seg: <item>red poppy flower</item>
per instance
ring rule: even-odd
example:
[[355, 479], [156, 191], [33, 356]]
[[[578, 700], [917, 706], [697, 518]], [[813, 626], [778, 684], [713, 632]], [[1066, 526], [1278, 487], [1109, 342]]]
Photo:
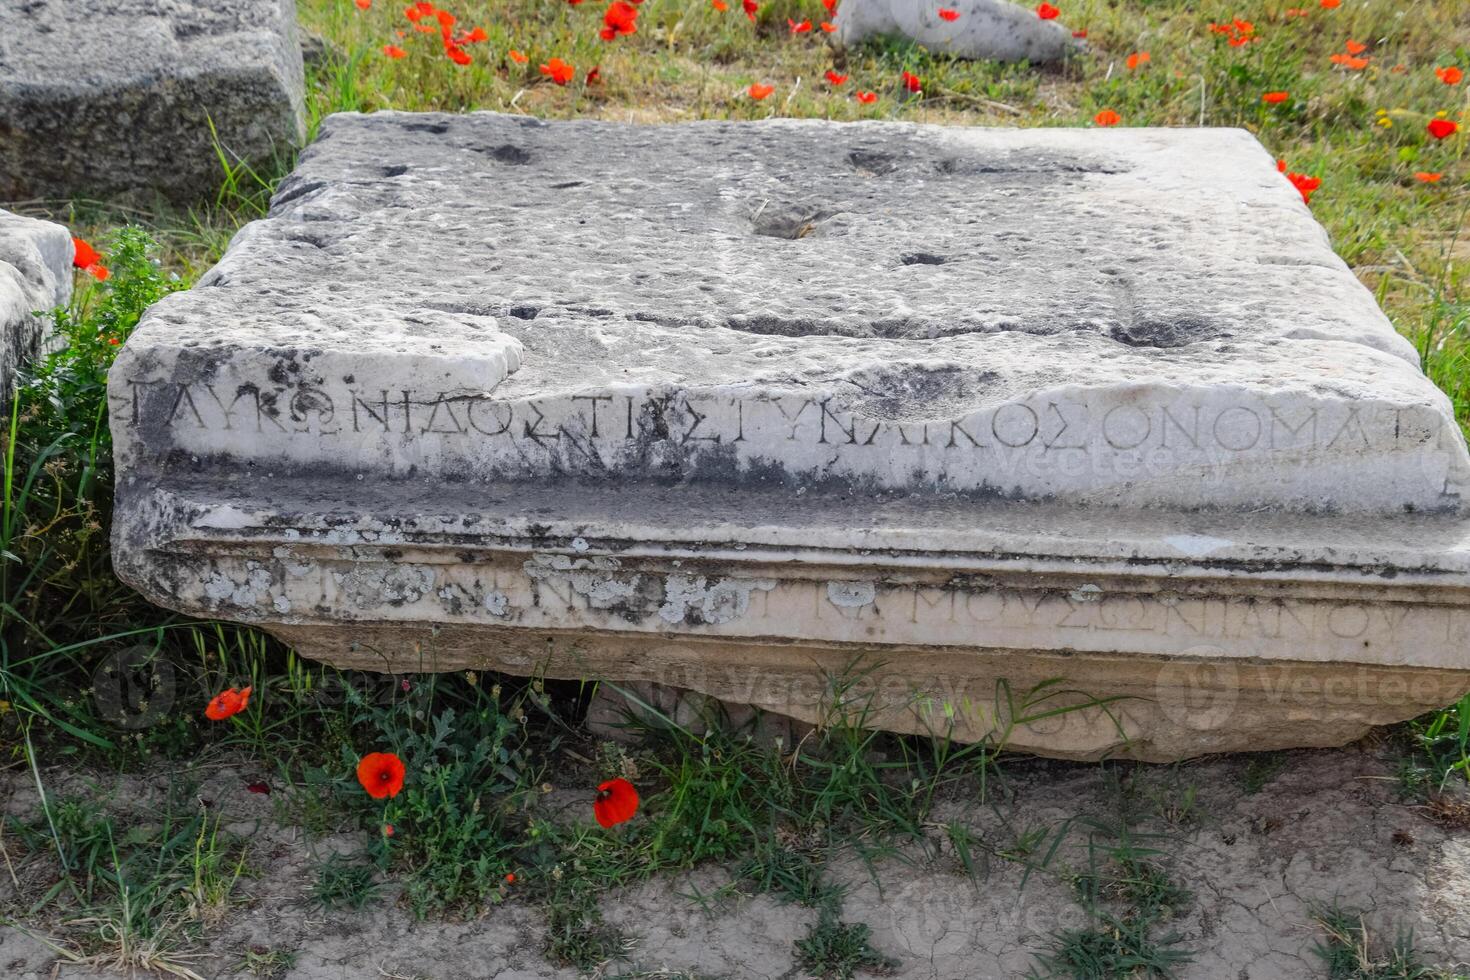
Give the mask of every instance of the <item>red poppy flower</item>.
[[811, 32], [812, 26], [810, 19], [797, 22], [790, 18], [787, 18], [790, 33], [796, 34]]
[[774, 92], [774, 86], [758, 83], [753, 83], [747, 90], [748, 95], [753, 99], [758, 101], [766, 98]]
[[601, 84], [600, 66], [595, 66], [585, 74], [585, 81], [587, 85]]
[[1151, 60], [1151, 55], [1147, 52], [1138, 52], [1129, 55], [1125, 62], [1126, 66], [1129, 70], [1135, 70], [1141, 65]]
[[835, 70], [829, 69], [825, 72], [825, 77], [828, 83], [834, 86], [840, 86], [846, 83], [849, 79], [849, 75], [837, 73]]
[[822, 6], [827, 10], [830, 15], [836, 12], [837, 4], [837, 0], [821, 0]]
[[723, 0], [711, 0], [711, 4], [714, 9], [720, 12], [724, 12], [728, 10], [728, 4]]
[[824, 21], [819, 24], [819, 29], [826, 33], [832, 33], [836, 31], [836, 25], [830, 22]]
[[1320, 7], [1324, 9], [1334, 9], [1340, 6], [1341, 0], [1320, 0]]
[[960, 16], [960, 10], [949, 8], [939, 8], [937, 12], [939, 17], [943, 20], [949, 22], [956, 21]]
[[525, 64], [528, 60], [528, 56], [515, 49], [510, 49], [507, 53], [509, 58], [513, 61], [519, 64]]
[[1368, 48], [1366, 44], [1350, 39], [1345, 42], [1345, 50], [1352, 55], [1359, 55]]
[[854, 96], [860, 104], [870, 104], [875, 102], [877, 98], [876, 93], [871, 91], [857, 91]]
[[394, 826], [391, 824], [385, 824], [382, 829], [383, 836], [390, 838], [394, 836], [395, 830]]
[[100, 255], [88, 242], [73, 236], [74, 253], [73, 264], [76, 268], [85, 269], [96, 264], [100, 259]]
[[218, 721], [227, 719], [247, 708], [252, 690], [250, 685], [242, 689], [232, 688], [223, 691], [218, 694], [210, 701], [205, 710], [206, 717], [212, 720]]
[[473, 59], [464, 49], [454, 44], [446, 44], [445, 49], [445, 54], [455, 63], [462, 66], [469, 65]]
[[407, 55], [406, 49], [390, 44], [383, 47], [383, 53], [390, 58], [395, 59], [401, 59]]
[[361, 10], [366, 10], [370, 9], [372, 0], [355, 0], [356, 7]]
[[1088, 37], [1088, 33], [1086, 29], [1073, 31], [1072, 36], [1078, 39], [1085, 39]]
[[742, 7], [748, 19], [754, 22], [760, 5], [754, 0], [742, 0]]
[[390, 753], [371, 753], [361, 758], [357, 767], [357, 778], [367, 793], [375, 799], [393, 798], [402, 790], [406, 771], [404, 764], [397, 755]]
[[1116, 111], [1109, 109], [1105, 109], [1100, 111], [1095, 115], [1093, 120], [1096, 125], [1104, 127], [1110, 127], [1116, 125], [1121, 122], [1121, 117]]
[[1305, 203], [1309, 204], [1312, 194], [1322, 185], [1322, 178], [1294, 173], [1288, 173], [1288, 178], [1300, 193]]
[[1256, 40], [1254, 23], [1240, 18], [1235, 18], [1228, 24], [1210, 24], [1210, 31], [1225, 35], [1231, 47], [1241, 47]]
[[484, 42], [488, 39], [488, 35], [483, 27], [476, 27], [469, 32], [454, 39], [454, 43], [459, 45]]
[[907, 71], [902, 71], [901, 74], [902, 83], [905, 89], [912, 93], [918, 93], [922, 91], [922, 81], [918, 76], [914, 75]]
[[1414, 175], [1416, 180], [1428, 184], [1438, 183], [1444, 175], [1440, 172], [1416, 172]]
[[1456, 66], [1449, 66], [1445, 67], [1438, 67], [1434, 69], [1435, 74], [1444, 84], [1453, 86], [1461, 82], [1464, 76], [1463, 70]]
[[1311, 196], [1322, 185], [1322, 179], [1295, 172], [1287, 172], [1286, 160], [1277, 160], [1277, 169], [1284, 174], [1290, 183], [1297, 189], [1305, 203], [1309, 204]]
[[507, 873], [504, 877], [505, 882], [508, 884], [514, 884], [517, 880], [517, 876], [513, 873]]
[[554, 57], [539, 67], [541, 74], [549, 78], [559, 86], [563, 86], [574, 77], [575, 71], [573, 66], [559, 58]]
[[602, 827], [608, 828], [631, 819], [638, 809], [639, 799], [637, 791], [627, 779], [617, 778], [605, 782], [599, 785], [593, 804], [595, 818]]
[[1286, 101], [1290, 97], [1288, 92], [1282, 91], [1265, 92], [1262, 97], [1262, 101], [1269, 104], [1279, 104]]
[[1329, 58], [1333, 63], [1341, 65], [1351, 70], [1360, 71], [1366, 68], [1370, 62], [1370, 58], [1364, 57], [1357, 57], [1343, 53], [1335, 53]]
[[1046, 2], [1042, 2], [1035, 8], [1038, 18], [1045, 20], [1049, 20], [1057, 18], [1061, 11], [1056, 7]]
[[1436, 139], [1442, 140], [1452, 135], [1458, 131], [1458, 124], [1452, 120], [1441, 118], [1435, 118], [1428, 123], [1427, 132]]
[[638, 8], [621, 0], [616, 0], [606, 10], [604, 16], [604, 26], [599, 34], [604, 40], [609, 42], [619, 36], [637, 33], [636, 21], [638, 14]]

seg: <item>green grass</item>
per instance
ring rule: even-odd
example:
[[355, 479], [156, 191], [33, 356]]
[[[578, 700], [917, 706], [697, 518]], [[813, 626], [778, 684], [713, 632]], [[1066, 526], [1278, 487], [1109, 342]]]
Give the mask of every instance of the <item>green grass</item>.
[[1313, 950], [1325, 969], [1329, 980], [1467, 980], [1465, 974], [1435, 968], [1424, 964], [1417, 950], [1411, 933], [1401, 933], [1392, 942], [1384, 944], [1371, 935], [1360, 914], [1335, 904], [1319, 911], [1315, 918], [1324, 936], [1314, 944]]
[[817, 922], [810, 927], [806, 936], [795, 941], [796, 963], [804, 970], [806, 975], [824, 980], [850, 980], [860, 971], [880, 973], [889, 971], [898, 965], [897, 961], [879, 952], [871, 943], [871, 931], [866, 924], [842, 922], [833, 912], [823, 908]]
[[56, 327], [67, 346], [41, 360], [10, 402], [3, 460], [3, 501], [0, 505], [0, 700], [16, 710], [13, 718], [0, 717], [0, 733], [39, 718], [99, 747], [111, 743], [89, 711], [60, 681], [89, 669], [99, 652], [152, 641], [149, 630], [170, 619], [113, 577], [109, 548], [112, 483], [111, 439], [107, 424], [106, 373], [116, 352], [148, 305], [183, 284], [157, 267], [147, 233], [127, 227], [104, 243], [114, 276], [105, 283], [83, 282], [70, 309], [55, 312]]
[[235, 888], [246, 868], [244, 847], [224, 833], [198, 806], [183, 802], [182, 794], [149, 820], [118, 818], [99, 811], [92, 801], [64, 800], [46, 806], [43, 819], [36, 825], [13, 825], [10, 829], [35, 858], [53, 862], [46, 888], [0, 918], [0, 926], [46, 913], [61, 922], [58, 952], [73, 962], [126, 971], [147, 970], [183, 978], [195, 978], [190, 947], [236, 903]]
[[[1132, 772], [1110, 767], [1103, 772], [1112, 804], [1108, 813], [1071, 819], [1053, 835], [1053, 843], [1045, 858], [1030, 865], [1068, 880], [1078, 903], [1086, 913], [1088, 925], [1052, 932], [1047, 948], [1038, 954], [1032, 976], [1050, 978], [1170, 978], [1194, 956], [1171, 923], [1190, 909], [1194, 896], [1173, 877], [1171, 852], [1176, 841], [1169, 833], [1150, 830], [1143, 824], [1153, 816], [1175, 825], [1167, 813], [1158, 813], [1149, 787]], [[1052, 860], [1061, 843], [1073, 834], [1083, 841], [1084, 862], [1071, 870]]]
[[346, 858], [339, 854], [332, 854], [319, 864], [311, 896], [321, 907], [329, 909], [342, 908], [359, 910], [376, 900], [379, 886], [375, 869], [370, 865]]

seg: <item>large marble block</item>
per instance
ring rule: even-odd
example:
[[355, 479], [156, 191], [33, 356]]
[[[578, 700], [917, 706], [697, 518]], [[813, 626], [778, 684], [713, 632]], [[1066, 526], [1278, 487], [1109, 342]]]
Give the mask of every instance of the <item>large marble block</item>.
[[305, 136], [304, 77], [295, 24], [295, 0], [0, 0], [0, 199], [152, 197], [155, 192], [184, 203], [212, 197], [225, 181], [220, 154], [234, 166], [268, 167]]
[[73, 283], [72, 267], [73, 245], [69, 231], [61, 225], [0, 210], [0, 409], [0, 425], [9, 430], [9, 400], [18, 369], [25, 360], [36, 354], [47, 331], [46, 313], [70, 301]]
[[1012, 732], [1015, 747], [1056, 755], [1172, 759], [1211, 750], [1330, 744], [1455, 698], [1470, 686], [1465, 648], [1470, 559], [1462, 499], [1470, 464], [1453, 412], [1261, 146], [1236, 130], [1000, 130], [786, 121], [659, 126], [383, 113], [331, 117], [264, 219], [247, 226], [197, 287], [157, 304], [123, 350], [109, 384], [118, 469], [117, 570], [156, 601], [184, 611], [260, 623], [310, 655], [342, 665], [402, 669], [479, 668], [665, 683], [811, 720], [822, 711], [824, 676], [859, 670], [875, 724], [983, 738], [1031, 688], [1058, 679], [1050, 705], [1108, 701]]

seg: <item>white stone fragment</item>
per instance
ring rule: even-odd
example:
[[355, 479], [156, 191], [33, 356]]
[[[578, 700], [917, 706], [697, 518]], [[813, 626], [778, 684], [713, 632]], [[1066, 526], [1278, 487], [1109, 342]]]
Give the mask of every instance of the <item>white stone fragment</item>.
[[36, 353], [47, 330], [49, 311], [69, 303], [73, 282], [72, 270], [73, 246], [70, 232], [60, 225], [0, 210], [0, 405], [7, 405], [17, 370], [22, 361]]
[[[840, 47], [850, 47], [870, 37], [894, 34], [912, 39], [931, 51], [966, 59], [1026, 62], [1038, 65], [1059, 63], [1081, 50], [1080, 40], [1055, 19], [1041, 19], [1035, 9], [1001, 0], [842, 0], [834, 20], [834, 39]], [[941, 7], [959, 15], [950, 21], [939, 14]]]

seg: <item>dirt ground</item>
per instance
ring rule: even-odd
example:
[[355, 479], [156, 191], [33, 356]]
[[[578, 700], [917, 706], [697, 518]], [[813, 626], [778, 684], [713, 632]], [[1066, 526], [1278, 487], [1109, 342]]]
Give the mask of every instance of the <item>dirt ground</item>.
[[[1361, 912], [1370, 936], [1386, 944], [1409, 929], [1424, 962], [1449, 970], [1470, 962], [1470, 831], [1426, 807], [1400, 801], [1395, 759], [1380, 742], [1343, 749], [1215, 758], [1178, 766], [1119, 769], [1025, 760], [1006, 769], [1015, 795], [1001, 804], [943, 801], [935, 815], [937, 824], [960, 820], [992, 851], [970, 876], [947, 844], [936, 856], [889, 855], [868, 868], [855, 852], [836, 859], [830, 873], [847, 887], [842, 918], [871, 926], [873, 946], [898, 961], [890, 975], [911, 980], [984, 980], [1026, 976], [1054, 932], [1089, 924], [1063, 869], [1085, 865], [1087, 827], [1077, 822], [1046, 870], [1026, 876], [1023, 864], [1006, 858], [1031, 828], [1056, 828], [1070, 818], [1108, 823], [1128, 808], [1134, 826], [1193, 896], [1169, 926], [1194, 958], [1177, 973], [1188, 980], [1270, 980], [1328, 975], [1311, 948], [1325, 936], [1313, 913], [1329, 905]], [[375, 977], [518, 980], [578, 977], [578, 971], [550, 966], [543, 954], [544, 918], [534, 907], [512, 900], [473, 921], [416, 921], [385, 887], [382, 900], [361, 911], [323, 911], [310, 899], [311, 870], [322, 853], [359, 849], [364, 840], [352, 835], [309, 840], [298, 828], [276, 824], [271, 798], [247, 792], [245, 774], [225, 767], [208, 776], [199, 792], [230, 831], [248, 839], [249, 873], [237, 890], [241, 898], [205, 936], [203, 954], [188, 964], [204, 977], [250, 976], [242, 961], [250, 948], [291, 951], [295, 964], [273, 975], [301, 980], [354, 980]], [[725, 868], [705, 867], [673, 880], [660, 879], [603, 897], [603, 915], [632, 939], [625, 960], [605, 967], [605, 975], [773, 978], [801, 978], [792, 949], [818, 914], [810, 909], [723, 887], [733, 879]], [[112, 979], [126, 974], [65, 962], [35, 936], [48, 928], [44, 918], [27, 920], [27, 930], [0, 928], [0, 976], [13, 980]], [[67, 794], [135, 806], [140, 820], [168, 780], [128, 777], [107, 781], [55, 772], [45, 774], [52, 798]], [[14, 817], [35, 819], [38, 795], [27, 772], [0, 775], [0, 810]], [[15, 894], [15, 880], [0, 872], [0, 911]], [[549, 796], [552, 807], [586, 807], [580, 796]], [[1123, 798], [1117, 772], [1133, 773]]]

